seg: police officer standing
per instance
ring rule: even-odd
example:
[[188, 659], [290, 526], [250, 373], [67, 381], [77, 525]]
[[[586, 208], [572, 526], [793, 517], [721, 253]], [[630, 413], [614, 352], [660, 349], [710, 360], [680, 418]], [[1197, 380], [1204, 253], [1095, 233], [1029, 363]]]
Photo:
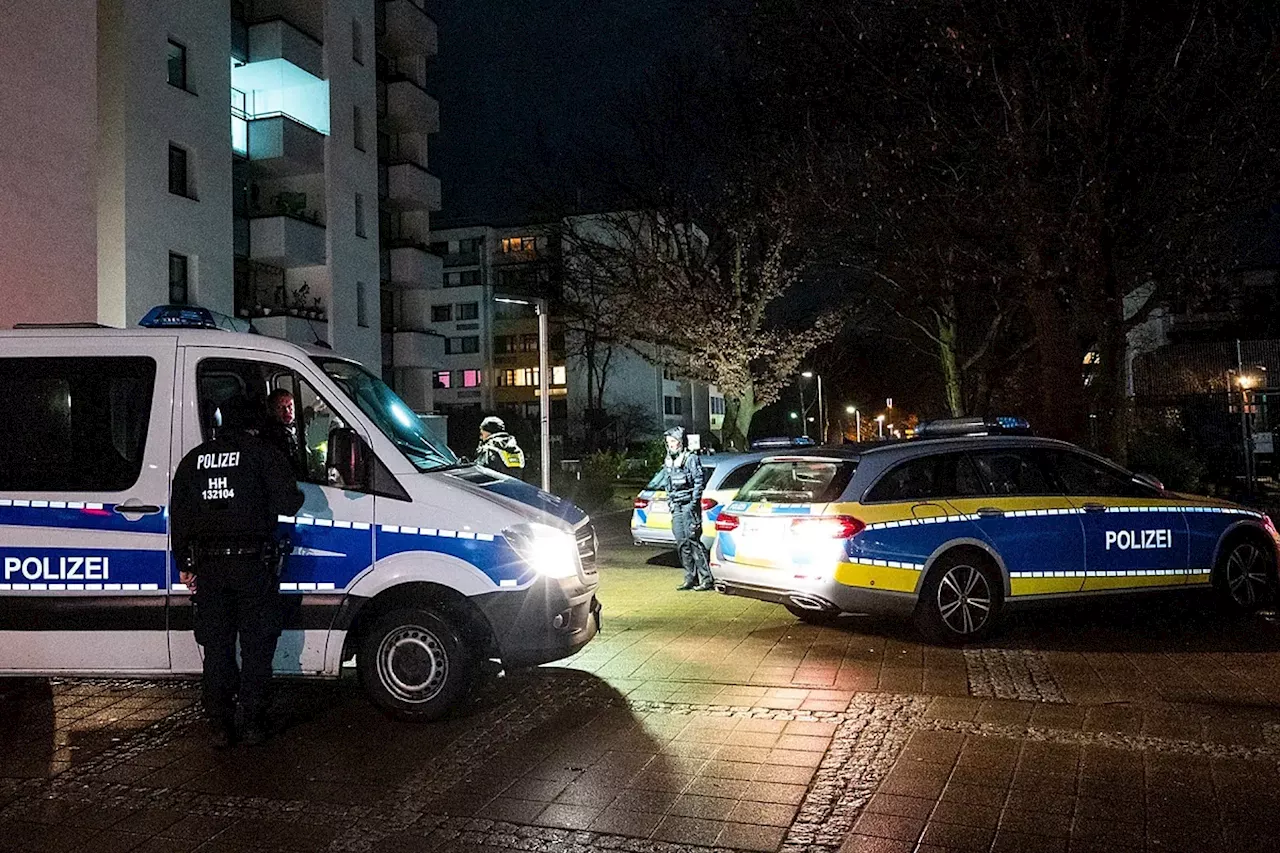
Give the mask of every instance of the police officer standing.
[[701, 500], [704, 486], [702, 470], [697, 456], [687, 449], [685, 431], [682, 427], [673, 427], [665, 432], [667, 452], [662, 470], [662, 476], [656, 488], [666, 491], [672, 517], [672, 527], [678, 552], [685, 574], [684, 580], [677, 590], [709, 591], [713, 589], [713, 580], [710, 572], [707, 553], [702, 543]]
[[[203, 702], [216, 748], [229, 746], [235, 739], [234, 721], [237, 697], [243, 713], [242, 742], [253, 745], [265, 740], [272, 663], [281, 627], [278, 573], [281, 547], [275, 536], [279, 515], [293, 515], [305, 501], [285, 455], [256, 435], [264, 420], [249, 400], [238, 396], [220, 406], [221, 424], [214, 439], [198, 446], [183, 458], [174, 477], [170, 512], [173, 548], [183, 579], [194, 591], [196, 640], [204, 647]], [[235, 648], [239, 638], [242, 668], [238, 668]]]
[[525, 457], [514, 436], [507, 432], [503, 421], [494, 415], [484, 418], [480, 426], [480, 441], [477, 447], [475, 460], [477, 464], [522, 479], [525, 465]]

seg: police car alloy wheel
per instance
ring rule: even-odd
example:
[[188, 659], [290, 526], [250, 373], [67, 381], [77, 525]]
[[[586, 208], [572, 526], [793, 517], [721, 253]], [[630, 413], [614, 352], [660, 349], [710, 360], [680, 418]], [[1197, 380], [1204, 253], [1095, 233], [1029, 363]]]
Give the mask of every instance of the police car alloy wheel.
[[977, 641], [989, 636], [995, 626], [1003, 600], [1003, 588], [1000, 576], [987, 558], [964, 554], [939, 559], [924, 582], [916, 612], [916, 622], [921, 631], [931, 639], [945, 643], [956, 644]]
[[1274, 573], [1273, 561], [1256, 542], [1238, 540], [1226, 547], [1214, 573], [1214, 584], [1222, 600], [1231, 610], [1242, 613], [1251, 612], [1258, 608], [1270, 590], [1271, 578]]
[[415, 608], [393, 611], [378, 618], [364, 635], [357, 660], [360, 677], [364, 688], [374, 704], [400, 718], [412, 720], [433, 720], [444, 716], [465, 693], [471, 678], [473, 666], [455, 629], [443, 618], [432, 610]]

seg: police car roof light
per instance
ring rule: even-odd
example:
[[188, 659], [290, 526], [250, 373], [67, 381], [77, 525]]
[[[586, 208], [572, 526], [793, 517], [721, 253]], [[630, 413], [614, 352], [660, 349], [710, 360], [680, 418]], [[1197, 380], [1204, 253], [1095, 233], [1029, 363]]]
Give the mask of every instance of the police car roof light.
[[811, 438], [803, 436], [793, 437], [772, 437], [757, 439], [750, 442], [750, 450], [756, 450], [802, 446], [812, 446], [817, 443]]
[[147, 328], [194, 328], [215, 329], [219, 328], [212, 312], [205, 308], [196, 306], [168, 305], [161, 305], [153, 308], [139, 321], [139, 326]]
[[1023, 418], [1003, 416], [991, 418], [974, 417], [942, 419], [922, 423], [915, 429], [915, 435], [920, 438], [997, 435], [1006, 434], [1030, 434], [1031, 430], [1029, 423]]

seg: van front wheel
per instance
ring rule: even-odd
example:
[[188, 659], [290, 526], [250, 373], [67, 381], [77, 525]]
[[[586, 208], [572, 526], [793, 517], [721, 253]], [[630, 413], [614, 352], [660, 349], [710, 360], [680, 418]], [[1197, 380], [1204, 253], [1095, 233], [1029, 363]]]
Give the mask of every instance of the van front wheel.
[[474, 675], [475, 665], [458, 632], [449, 621], [433, 610], [422, 608], [392, 610], [378, 618], [365, 633], [360, 644], [357, 663], [361, 683], [369, 699], [379, 708], [400, 719], [412, 721], [432, 721], [445, 716], [466, 693]]

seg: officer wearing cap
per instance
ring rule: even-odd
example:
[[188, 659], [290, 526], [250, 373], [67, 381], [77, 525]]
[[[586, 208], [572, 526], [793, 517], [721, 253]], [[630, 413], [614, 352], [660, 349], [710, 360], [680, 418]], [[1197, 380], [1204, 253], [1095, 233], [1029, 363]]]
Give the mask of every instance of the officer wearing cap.
[[[173, 549], [184, 581], [194, 592], [196, 640], [204, 647], [203, 702], [215, 747], [226, 747], [236, 739], [235, 716], [237, 697], [243, 714], [242, 741], [250, 745], [262, 742], [267, 736], [266, 718], [273, 657], [281, 628], [278, 574], [283, 547], [275, 536], [279, 515], [293, 515], [305, 501], [284, 453], [257, 436], [264, 425], [263, 413], [245, 397], [236, 397], [220, 405], [221, 422], [214, 438], [196, 447], [183, 458], [174, 477], [170, 512]], [[242, 666], [237, 668], [237, 638]]]
[[480, 425], [480, 441], [477, 447], [475, 460], [477, 464], [502, 472], [514, 477], [522, 478], [525, 465], [525, 457], [514, 436], [507, 432], [504, 422], [496, 416], [487, 416]]
[[657, 488], [666, 490], [672, 517], [672, 527], [679, 557], [685, 573], [684, 582], [676, 589], [683, 590], [709, 591], [713, 589], [713, 580], [710, 572], [707, 553], [702, 543], [701, 500], [704, 486], [702, 470], [697, 456], [687, 449], [685, 430], [679, 426], [667, 430], [664, 436], [667, 451]]

